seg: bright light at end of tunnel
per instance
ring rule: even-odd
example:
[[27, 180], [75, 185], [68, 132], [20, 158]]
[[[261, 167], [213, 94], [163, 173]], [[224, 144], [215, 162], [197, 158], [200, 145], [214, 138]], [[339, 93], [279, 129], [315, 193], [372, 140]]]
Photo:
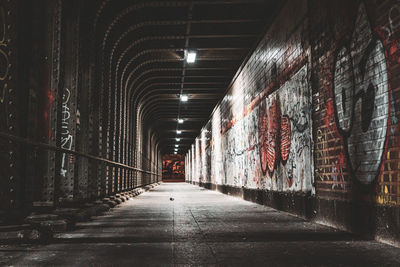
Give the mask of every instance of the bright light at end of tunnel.
[[196, 61], [197, 53], [193, 51], [189, 51], [187, 54], [187, 63], [194, 63]]
[[183, 132], [181, 130], [177, 130], [177, 134], [181, 134]]
[[182, 140], [180, 138], [176, 138], [176, 141], [180, 142], [178, 141]]
[[183, 119], [178, 119], [178, 123], [182, 124], [184, 121]]
[[182, 95], [181, 94], [180, 99], [182, 102], [187, 102], [188, 100], [188, 96], [186, 95]]

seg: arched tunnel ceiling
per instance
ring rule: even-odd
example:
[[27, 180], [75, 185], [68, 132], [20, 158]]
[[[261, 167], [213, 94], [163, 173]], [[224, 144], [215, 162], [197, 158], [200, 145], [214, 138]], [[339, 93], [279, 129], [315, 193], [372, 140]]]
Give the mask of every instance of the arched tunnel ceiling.
[[[96, 12], [95, 23], [98, 45], [102, 54], [102, 71], [105, 75], [105, 84], [128, 93], [129, 107], [133, 109], [140, 108], [146, 127], [151, 127], [158, 135], [162, 153], [173, 153], [175, 142], [178, 116], [186, 121], [178, 126], [182, 130], [179, 153], [186, 153], [203, 126], [209, 118], [213, 109], [226, 91], [239, 68], [259, 39], [272, 15], [278, 7], [280, 1], [268, 0], [249, 0], [157, 1], [149, 1], [104, 0], [99, 2], [99, 7]], [[197, 61], [189, 65], [185, 60], [185, 50], [197, 50]], [[181, 104], [179, 98], [180, 91], [189, 96], [189, 101]]]

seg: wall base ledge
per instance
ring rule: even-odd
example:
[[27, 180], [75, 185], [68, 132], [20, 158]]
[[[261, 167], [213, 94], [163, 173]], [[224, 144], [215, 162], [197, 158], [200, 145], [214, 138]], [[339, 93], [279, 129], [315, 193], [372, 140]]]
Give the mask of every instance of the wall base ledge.
[[296, 192], [281, 192], [262, 189], [253, 189], [241, 187], [236, 187], [228, 185], [218, 185], [210, 183], [187, 181], [189, 183], [208, 189], [213, 190], [259, 204], [271, 207], [278, 210], [287, 212], [292, 214], [314, 222], [342, 230], [351, 232], [367, 239], [375, 239], [381, 242], [400, 247], [400, 232], [396, 229], [400, 229], [400, 206], [384, 206], [362, 201], [354, 201], [317, 198], [310, 193]]

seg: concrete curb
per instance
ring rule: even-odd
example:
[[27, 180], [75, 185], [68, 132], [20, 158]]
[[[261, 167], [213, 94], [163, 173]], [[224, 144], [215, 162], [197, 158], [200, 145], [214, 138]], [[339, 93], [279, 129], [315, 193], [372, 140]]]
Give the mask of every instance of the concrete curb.
[[46, 209], [42, 209], [32, 213], [24, 219], [24, 223], [20, 224], [5, 226], [0, 226], [0, 243], [25, 243], [40, 242], [52, 239], [54, 234], [68, 231], [74, 229], [76, 223], [90, 220], [93, 216], [97, 216], [101, 215], [122, 203], [127, 201], [143, 193], [152, 189], [162, 183], [152, 183], [154, 184], [147, 185], [124, 192], [122, 192], [95, 201], [91, 203], [86, 203], [79, 207], [62, 207], [51, 210], [46, 205]]

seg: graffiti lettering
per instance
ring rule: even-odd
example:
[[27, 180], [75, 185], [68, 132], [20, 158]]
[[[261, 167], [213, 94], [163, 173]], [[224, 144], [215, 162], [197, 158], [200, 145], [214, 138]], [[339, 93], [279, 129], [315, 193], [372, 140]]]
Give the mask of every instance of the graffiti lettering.
[[[65, 149], [69, 149], [69, 151], [72, 147], [73, 142], [73, 138], [69, 130], [69, 120], [71, 116], [69, 106], [69, 102], [71, 94], [69, 89], [65, 87], [65, 90], [63, 94], [62, 102], [61, 119], [61, 147]], [[64, 177], [66, 177], [66, 175], [68, 167], [68, 160], [65, 153], [63, 153], [61, 163], [61, 167], [60, 174]]]

